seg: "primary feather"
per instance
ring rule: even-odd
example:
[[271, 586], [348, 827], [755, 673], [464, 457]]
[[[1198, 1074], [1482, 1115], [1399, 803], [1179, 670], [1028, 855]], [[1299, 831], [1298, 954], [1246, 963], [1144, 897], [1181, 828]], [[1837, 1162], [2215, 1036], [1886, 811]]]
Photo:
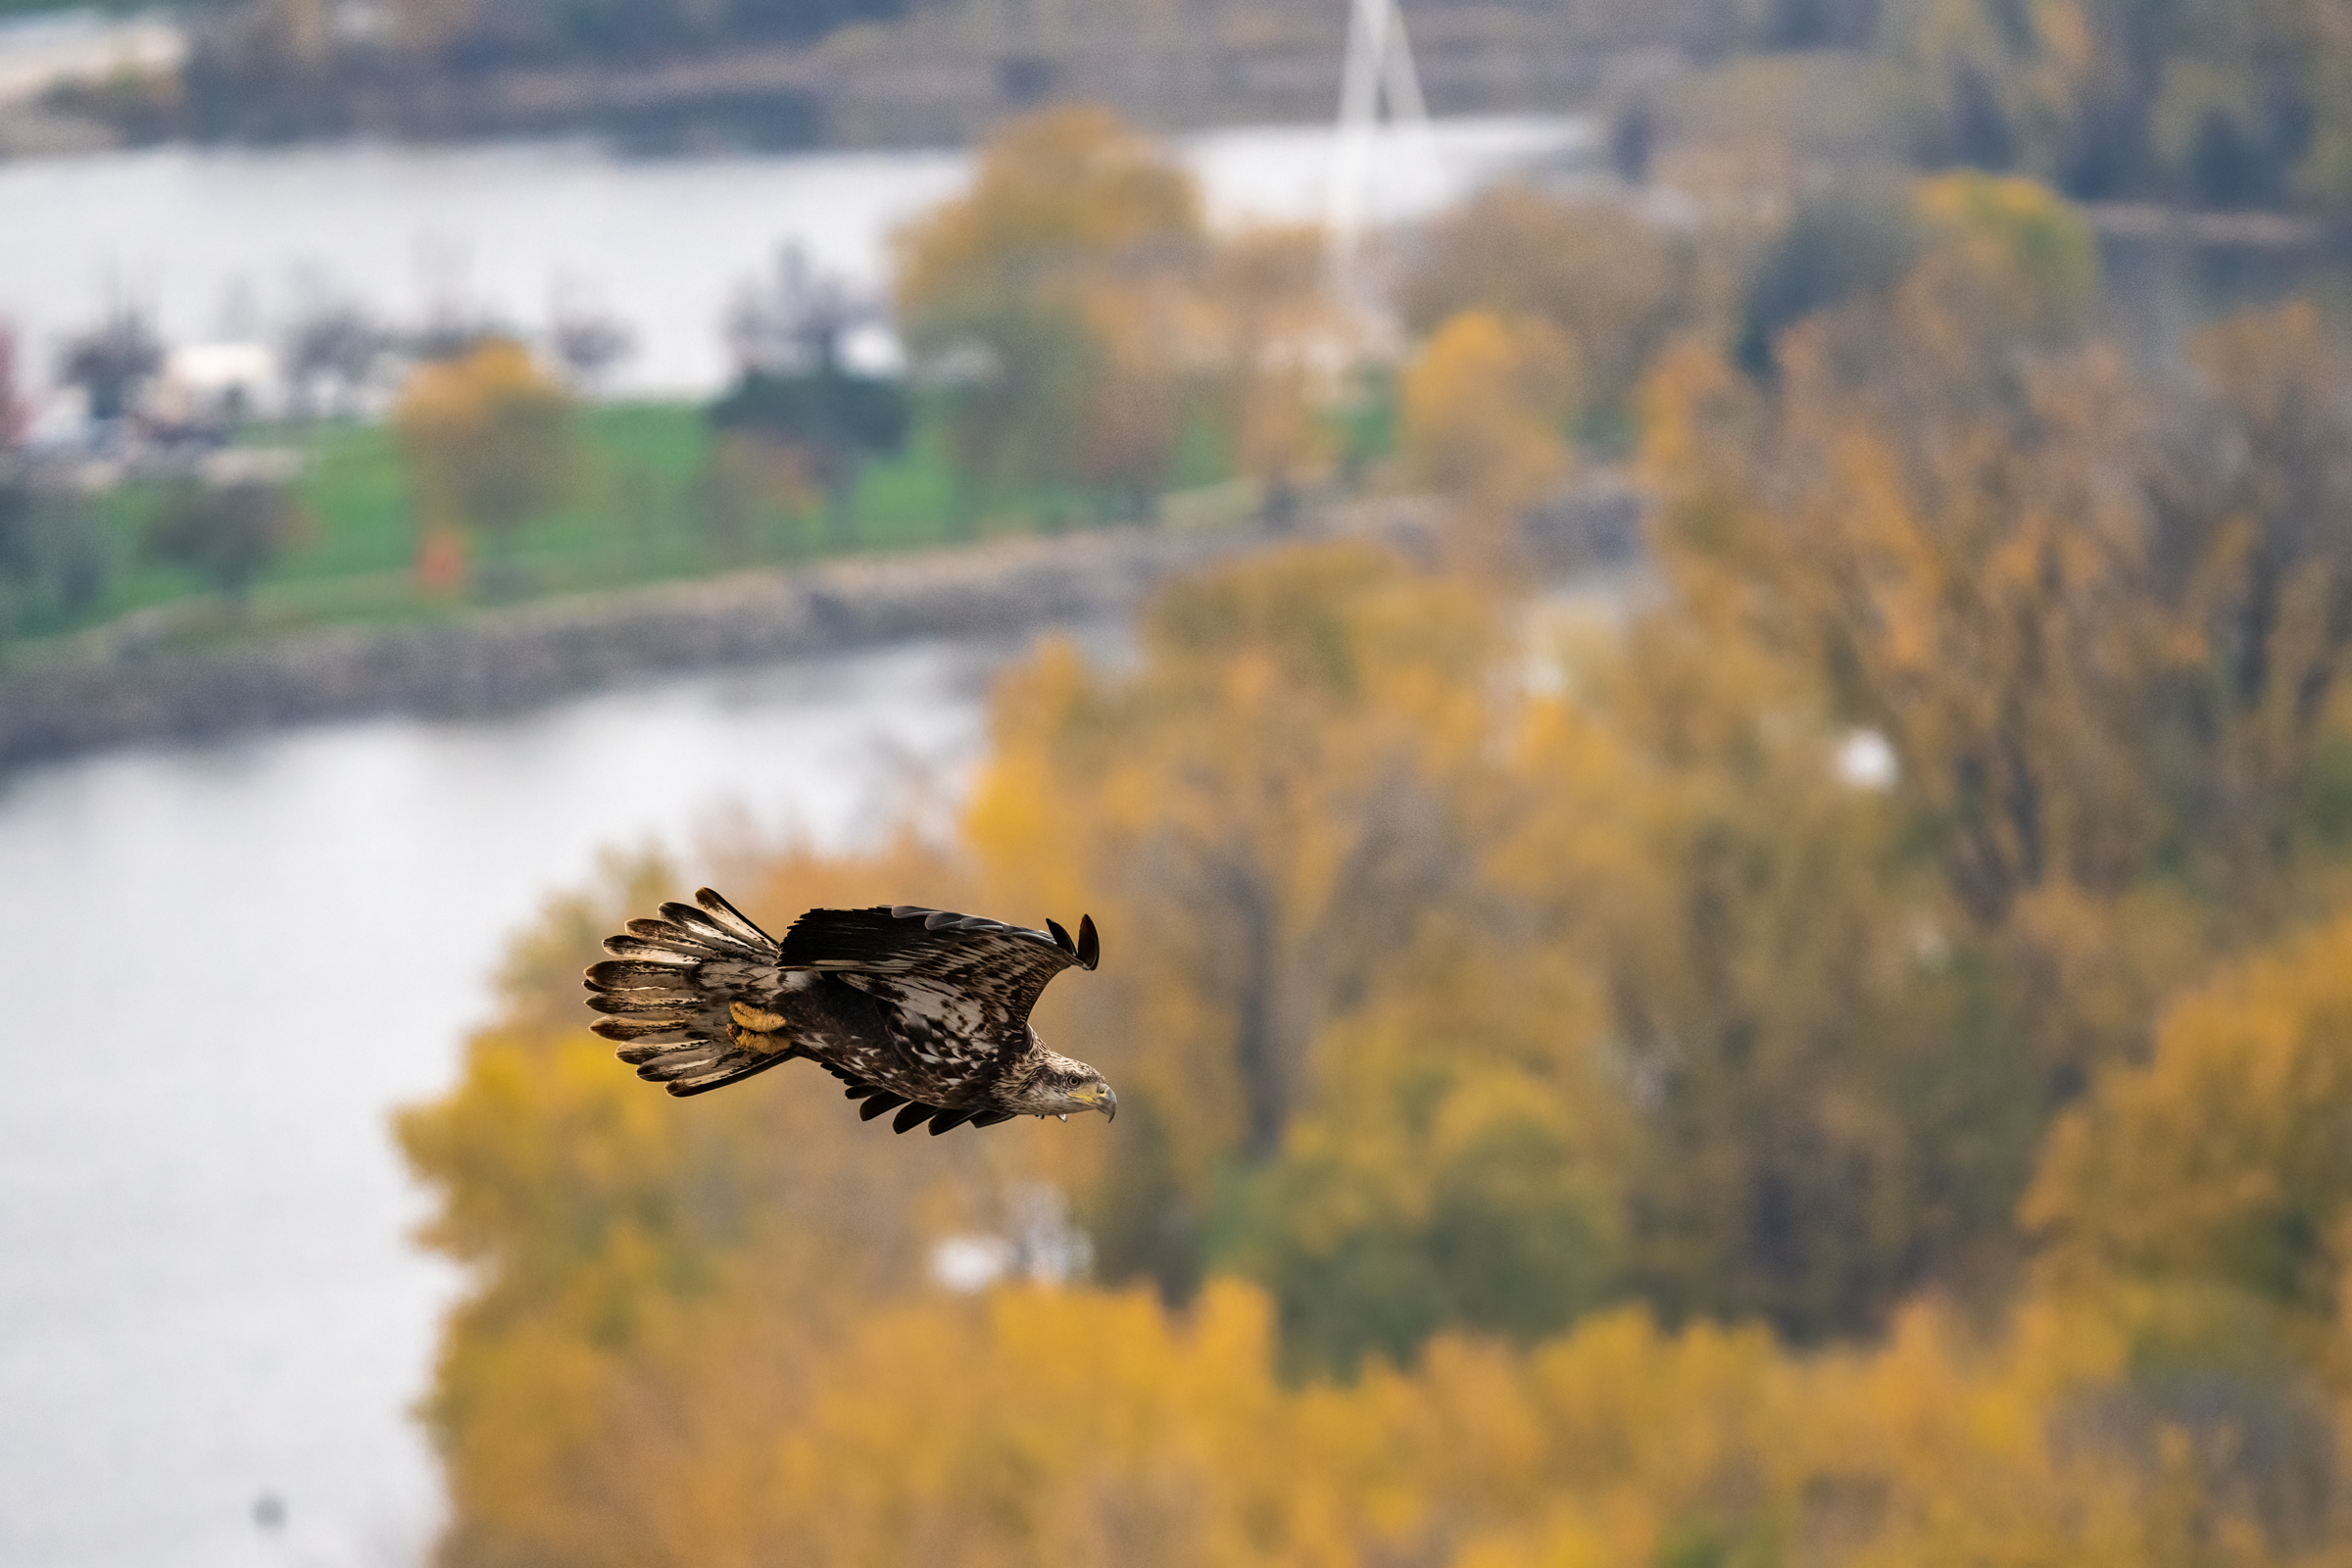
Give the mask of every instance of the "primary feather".
[[709, 1092], [800, 1056], [814, 1060], [845, 1082], [866, 1120], [897, 1109], [894, 1127], [902, 1133], [926, 1123], [935, 1135], [966, 1122], [987, 1127], [1022, 1114], [1064, 1115], [1076, 1108], [1115, 1113], [1116, 1098], [1095, 1069], [1045, 1048], [1027, 1018], [1047, 984], [1065, 967], [1097, 967], [1101, 945], [1091, 917], [1082, 917], [1077, 938], [1051, 920], [1047, 932], [914, 906], [808, 910], [777, 941], [708, 887], [693, 904], [663, 904], [657, 919], [635, 919], [604, 945], [611, 957], [585, 972], [598, 1034], [622, 1043], [619, 1057], [680, 1097]]

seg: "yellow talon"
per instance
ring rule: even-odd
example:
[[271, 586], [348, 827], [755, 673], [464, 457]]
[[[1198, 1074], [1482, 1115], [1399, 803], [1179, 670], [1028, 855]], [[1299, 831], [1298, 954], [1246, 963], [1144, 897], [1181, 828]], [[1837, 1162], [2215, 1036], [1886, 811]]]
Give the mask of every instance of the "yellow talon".
[[740, 1001], [730, 1004], [729, 1014], [735, 1024], [745, 1031], [763, 1034], [778, 1032], [785, 1027], [786, 1021], [780, 1014], [752, 1006]]

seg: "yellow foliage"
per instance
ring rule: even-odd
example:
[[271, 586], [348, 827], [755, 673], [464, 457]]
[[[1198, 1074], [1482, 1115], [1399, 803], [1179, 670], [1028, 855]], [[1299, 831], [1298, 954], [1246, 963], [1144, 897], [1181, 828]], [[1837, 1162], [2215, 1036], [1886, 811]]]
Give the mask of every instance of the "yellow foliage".
[[919, 317], [977, 291], [1001, 286], [1006, 267], [1050, 268], [1098, 257], [1128, 258], [1144, 248], [1191, 239], [1202, 230], [1200, 196], [1195, 181], [1104, 108], [1076, 106], [1052, 109], [1012, 122], [986, 147], [970, 193], [924, 216], [898, 237], [898, 290], [903, 308]]
[[2352, 531], [2318, 521], [2352, 510], [2352, 368], [2341, 344], [2307, 301], [2218, 322], [2190, 344], [2201, 389], [2185, 433], [2168, 450], [2154, 489], [2159, 519], [2152, 564], [2173, 583], [2177, 607], [2163, 653], [2188, 688], [2184, 701], [2207, 739], [2207, 767], [2196, 782], [2210, 854], [2240, 900], [2266, 914], [2278, 896], [2278, 861], [2304, 847], [2297, 821], [2315, 756], [2344, 729], [2328, 710], [2352, 670], [2352, 627], [2339, 609], [2352, 581]]
[[[996, 702], [996, 753], [973, 792], [965, 838], [1010, 907], [1085, 905], [1109, 930], [1152, 934], [1070, 1006], [1099, 1023], [1121, 1016], [1104, 1069], [1165, 1109], [1176, 1168], [1198, 1183], [1216, 1149], [1271, 1152], [1305, 1089], [1303, 1054], [1338, 995], [1379, 985], [1385, 958], [1462, 867], [1448, 849], [1461, 808], [1457, 783], [1476, 772], [1488, 716], [1476, 682], [1494, 636], [1479, 596], [1464, 584], [1419, 580], [1398, 560], [1359, 546], [1289, 550], [1172, 588], [1145, 618], [1146, 665], [1131, 679], [1094, 677], [1064, 649], [1004, 683]], [[1181, 1054], [1144, 1048], [1183, 1041]]]
[[1331, 433], [1319, 411], [1329, 402], [1336, 367], [1345, 362], [1350, 324], [1327, 293], [1322, 236], [1308, 228], [1246, 229], [1216, 245], [1204, 283], [1204, 302], [1228, 407], [1225, 416], [1233, 434], [1237, 467], [1276, 492], [1326, 467], [1332, 455]]
[[[1854, 720], [1878, 726], [1892, 746], [1907, 784], [1955, 825], [1947, 849], [1952, 888], [1978, 919], [1999, 921], [2019, 893], [2056, 879], [2114, 890], [2146, 863], [2158, 808], [2125, 717], [2138, 697], [2128, 684], [2150, 669], [2157, 605], [2129, 592], [2145, 539], [2135, 497], [2110, 481], [2115, 454], [2134, 450], [2136, 413], [2120, 364], [2096, 353], [2014, 371], [1992, 367], [1972, 321], [1922, 287], [1908, 287], [1891, 308], [1797, 329], [1783, 345], [1785, 389], [1773, 423], [1749, 422], [1744, 443], [1683, 434], [1720, 425], [1728, 371], [1698, 369], [1688, 356], [1663, 371], [1651, 399], [1691, 403], [1657, 419], [1649, 471], [1669, 476], [1668, 553], [1691, 599], [1728, 617], [1717, 636], [1760, 639], [1834, 680], [1833, 696]], [[1860, 386], [1854, 373], [1866, 352], [1876, 368]]]
[[1145, 1295], [1009, 1288], [971, 1300], [921, 1299], [818, 1328], [755, 1305], [666, 1319], [672, 1339], [625, 1369], [554, 1344], [509, 1373], [513, 1442], [560, 1422], [591, 1421], [594, 1434], [558, 1489], [482, 1497], [504, 1530], [452, 1536], [444, 1562], [677, 1563], [874, 1568], [911, 1562], [1013, 1568], [1326, 1565], [1358, 1568], [1398, 1560], [1464, 1565], [1751, 1561], [1837, 1564], [2312, 1563], [2344, 1561], [2311, 1539], [2343, 1483], [2330, 1460], [2319, 1474], [2322, 1503], [2283, 1511], [2228, 1455], [2178, 1425], [2137, 1442], [2113, 1413], [2129, 1389], [2120, 1339], [2097, 1319], [2034, 1307], [1987, 1341], [1931, 1307], [1909, 1312], [1883, 1349], [1796, 1358], [1757, 1330], [1662, 1332], [1641, 1312], [1607, 1313], [1525, 1353], [1462, 1338], [1438, 1341], [1411, 1374], [1376, 1369], [1350, 1385], [1287, 1384], [1277, 1376], [1271, 1304], [1250, 1287], [1224, 1281], [1179, 1315]]
[[[2352, 1565], [2351, 1312], [2352, 924], [2325, 925], [2179, 1002], [2146, 1051], [2162, 1000], [2340, 888], [2314, 762], [2341, 741], [2347, 628], [2321, 612], [2352, 574], [2335, 517], [2352, 494], [2340, 368], [2295, 312], [2229, 325], [2199, 347], [2200, 400], [2158, 421], [2117, 362], [2060, 332], [1987, 333], [1984, 278], [2057, 289], [2067, 242], [2033, 187], [1956, 180], [1924, 193], [1925, 222], [1953, 224], [1911, 276], [1795, 328], [1767, 386], [1695, 345], [1663, 356], [1642, 401], [1659, 576], [1604, 635], [1543, 646], [1537, 610], [1491, 574], [1428, 572], [1364, 542], [1269, 550], [1166, 587], [1140, 617], [1137, 659], [1105, 668], [1054, 642], [998, 682], [991, 751], [946, 847], [909, 835], [862, 857], [733, 846], [726, 891], [772, 927], [805, 906], [894, 900], [1102, 923], [1105, 965], [1047, 994], [1039, 1032], [1103, 1066], [1126, 1102], [1115, 1130], [1028, 1124], [914, 1142], [859, 1122], [812, 1070], [681, 1102], [637, 1084], [580, 1025], [575, 971], [621, 911], [689, 884], [647, 864], [557, 908], [509, 964], [503, 1018], [473, 1042], [460, 1088], [400, 1124], [410, 1160], [441, 1196], [428, 1240], [474, 1270], [427, 1411], [452, 1475], [447, 1567], [832, 1564], [2020, 1565]], [[1550, 332], [1473, 313], [1450, 318], [1404, 387], [1407, 463], [1495, 517], [1558, 475], [1573, 359]], [[1012, 1236], [1023, 1190], [1042, 1181], [1073, 1198], [1111, 1289], [1018, 1280], [957, 1298], [925, 1278], [932, 1244], [973, 1230]], [[1849, 765], [1875, 734], [1894, 768]]]
[[2056, 337], [2080, 330], [2096, 302], [2099, 273], [2097, 241], [2086, 220], [2050, 188], [2028, 178], [1962, 172], [1922, 180], [1913, 203], [1927, 223], [1936, 260], [1947, 268], [1965, 270], [1986, 297], [1978, 309], [2006, 318], [2010, 329]]
[[1987, 245], [2009, 266], [2029, 274], [2060, 300], [2077, 299], [2097, 281], [2096, 241], [2084, 217], [2055, 191], [2034, 179], [1962, 171], [1921, 180], [1914, 197], [1921, 214], [1932, 223], [1951, 230], [1952, 236]]
[[1205, 246], [1200, 196], [1193, 177], [1104, 109], [1065, 106], [1015, 121], [989, 143], [970, 192], [919, 218], [897, 237], [897, 295], [910, 347], [953, 385], [948, 420], [968, 508], [1003, 483], [1085, 485], [1131, 508], [1149, 508], [1173, 458], [1182, 372], [1191, 347], [1206, 335], [1191, 277]]
[[1902, 65], [1915, 141], [1936, 161], [2025, 169], [2117, 197], [2233, 207], [2316, 200], [2340, 207], [2346, 196], [2344, 82], [2352, 62], [2352, 21], [2333, 0], [2201, 0], [2150, 9], [2087, 0], [2040, 0], [2014, 5], [1982, 0], [1911, 0], [1886, 12], [1879, 48]]
[[1567, 424], [1577, 394], [1577, 370], [1573, 346], [1542, 318], [1504, 318], [1484, 311], [1454, 316], [1436, 331], [1407, 371], [1400, 392], [1398, 449], [1406, 482], [1437, 492], [1459, 504], [1461, 547], [1465, 560], [1485, 567], [1502, 564], [1506, 527], [1527, 507], [1564, 479], [1570, 466]]
[[1253, 230], [1219, 239], [1207, 234], [1196, 180], [1158, 146], [1100, 108], [1063, 106], [1011, 122], [984, 150], [972, 189], [914, 221], [896, 238], [896, 292], [911, 349], [945, 387], [948, 429], [970, 506], [1003, 486], [1078, 487], [1099, 507], [1148, 513], [1174, 464], [1178, 434], [1188, 418], [1218, 428], [1243, 473], [1264, 481], [1277, 508], [1290, 487], [1328, 463], [1330, 440], [1317, 412], [1345, 356], [1348, 322], [1326, 296], [1317, 237], [1302, 229]]
[[[2140, 384], [2106, 351], [1995, 331], [1983, 295], [1934, 258], [1886, 299], [1859, 302], [1805, 323], [1782, 340], [1778, 395], [1754, 387], [1703, 347], [1664, 356], [1647, 389], [1643, 466], [1664, 499], [1655, 526], [1671, 608], [1638, 624], [1614, 728], [1654, 750], [1666, 838], [1642, 858], [1653, 866], [1702, 849], [1684, 886], [1708, 890], [1703, 926], [1669, 903], [1635, 951], [1651, 978], [1632, 994], [1670, 999], [1665, 1051], [1688, 1061], [1694, 1023], [1738, 1064], [1696, 1146], [1707, 1157], [1676, 1170], [1691, 1231], [1718, 1238], [1667, 1270], [1720, 1293], [1740, 1276], [1731, 1194], [1757, 1190], [1757, 1166], [1818, 1215], [1855, 1178], [1869, 1191], [2020, 1192], [2042, 1120], [2103, 1068], [2143, 1051], [2164, 996], [2331, 884], [2299, 855], [2297, 789], [2331, 731], [2313, 694], [2335, 690], [2346, 657], [2297, 596], [2352, 581], [2341, 544], [2287, 521], [2338, 509], [2342, 372], [2278, 319], [2231, 323], [2200, 347], [2210, 403], [2186, 435], [2158, 432]], [[1812, 815], [1798, 776], [1759, 790], [1775, 749], [1848, 725], [1883, 736], [1896, 763], [1880, 810]], [[1969, 181], [1933, 188], [1925, 199], [2031, 258], [2049, 204], [2034, 188]], [[1920, 1212], [1905, 1199], [1808, 1234], [1810, 1280], [1837, 1255], [1918, 1256]], [[1772, 1090], [1777, 1040], [1810, 1041], [1787, 1124], [1807, 1129], [1788, 1151], [1740, 1129]], [[1982, 1211], [1930, 1245], [1961, 1247], [1934, 1274], [1997, 1280], [2008, 1265]], [[1745, 866], [1802, 868], [1798, 844], [1821, 846], [1823, 882], [1786, 884], [1797, 902], [1774, 909], [1776, 881]], [[1854, 1083], [1905, 1060], [1887, 1096], [1839, 1104], [1816, 1086]], [[1870, 848], [1873, 832], [1928, 858], [1908, 878]], [[1967, 1178], [1936, 1172], [1921, 1149], [1966, 1154]], [[1794, 913], [1807, 903], [1850, 914], [1843, 931]]]
[[[992, 1207], [1016, 1174], [1021, 1138], [987, 1146], [900, 1140], [852, 1116], [829, 1079], [811, 1072], [787, 1095], [672, 1100], [635, 1079], [585, 1027], [577, 1006], [579, 971], [623, 914], [640, 912], [649, 894], [675, 895], [674, 873], [652, 863], [613, 865], [599, 895], [562, 902], [509, 961], [506, 1020], [471, 1041], [460, 1089], [400, 1116], [397, 1131], [412, 1167], [445, 1196], [423, 1239], [474, 1271], [476, 1291], [455, 1315], [426, 1415], [448, 1460], [456, 1522], [445, 1550], [454, 1561], [550, 1560], [619, 1565], [653, 1560], [646, 1489], [667, 1493], [680, 1445], [722, 1448], [727, 1423], [767, 1420], [813, 1335], [837, 1312], [915, 1287], [930, 1235], [998, 1219]], [[775, 929], [811, 903], [849, 904], [877, 879], [953, 906], [961, 890], [952, 869], [910, 840], [858, 863], [787, 853], [770, 858], [766, 877], [740, 887], [742, 906]], [[612, 1441], [630, 1409], [655, 1427], [640, 1445]]]
[[1400, 307], [1410, 327], [1427, 334], [1465, 311], [1488, 311], [1505, 319], [1540, 318], [1567, 338], [1589, 384], [1585, 401], [1592, 408], [1614, 413], [1634, 391], [1650, 361], [1698, 309], [1698, 254], [1631, 208], [1600, 201], [1570, 201], [1508, 184], [1483, 193], [1433, 222], [1399, 287]]
[[561, 385], [536, 368], [525, 349], [509, 339], [489, 339], [457, 358], [423, 363], [412, 372], [393, 414], [394, 430], [411, 473], [420, 516], [427, 530], [455, 528], [509, 532], [556, 504], [569, 488], [574, 465], [571, 401]]
[[2218, 1281], [2334, 1321], [2352, 1235], [2352, 922], [2336, 922], [2232, 970], [2170, 1008], [2149, 1063], [2109, 1074], [2087, 1103], [2061, 1121], [2023, 1216], [2049, 1244], [2048, 1265], [2062, 1277], [2107, 1276]]

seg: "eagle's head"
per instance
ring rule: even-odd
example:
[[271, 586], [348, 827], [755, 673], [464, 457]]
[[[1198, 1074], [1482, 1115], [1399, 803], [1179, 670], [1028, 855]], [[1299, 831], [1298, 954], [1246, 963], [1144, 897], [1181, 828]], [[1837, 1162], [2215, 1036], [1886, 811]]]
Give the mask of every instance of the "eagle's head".
[[1099, 1110], [1115, 1120], [1117, 1097], [1098, 1070], [1083, 1062], [1041, 1048], [1041, 1062], [1022, 1084], [1014, 1100], [1020, 1113], [1066, 1118], [1073, 1111]]

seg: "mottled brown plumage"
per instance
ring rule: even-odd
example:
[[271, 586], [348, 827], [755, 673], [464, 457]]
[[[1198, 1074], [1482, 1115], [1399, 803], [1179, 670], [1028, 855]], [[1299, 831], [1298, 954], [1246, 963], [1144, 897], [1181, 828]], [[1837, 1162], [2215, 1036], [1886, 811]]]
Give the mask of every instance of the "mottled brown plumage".
[[1100, 945], [1090, 916], [1074, 939], [1055, 921], [1044, 933], [982, 918], [912, 906], [808, 910], [778, 943], [709, 888], [692, 905], [664, 904], [658, 919], [638, 919], [604, 944], [612, 957], [585, 971], [598, 1033], [623, 1043], [618, 1056], [676, 1096], [703, 1094], [795, 1058], [812, 1059], [846, 1083], [866, 1120], [895, 1109], [899, 1133], [926, 1123], [935, 1135], [966, 1122], [985, 1127], [1020, 1115], [1060, 1115], [1088, 1108], [1115, 1114], [1116, 1099], [1096, 1069], [1045, 1048], [1027, 1018], [1050, 979], [1070, 965], [1095, 968]]

